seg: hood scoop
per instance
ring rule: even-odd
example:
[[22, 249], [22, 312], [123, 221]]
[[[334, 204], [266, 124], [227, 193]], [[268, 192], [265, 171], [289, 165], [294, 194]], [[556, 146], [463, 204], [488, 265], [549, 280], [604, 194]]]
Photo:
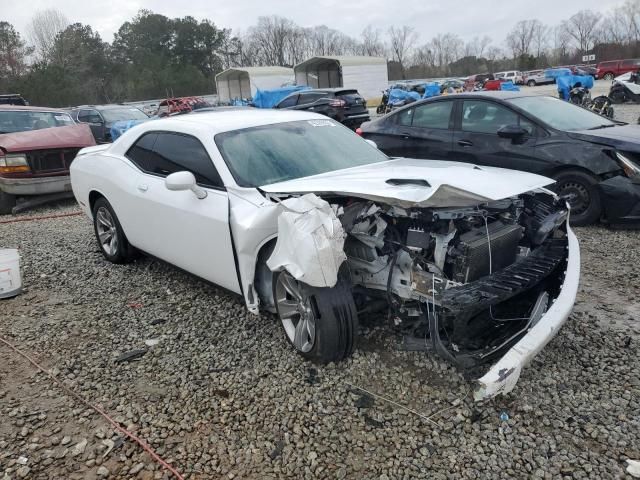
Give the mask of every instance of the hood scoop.
[[388, 179], [385, 183], [395, 186], [401, 186], [405, 185], [418, 186], [429, 188], [432, 186], [424, 179]]

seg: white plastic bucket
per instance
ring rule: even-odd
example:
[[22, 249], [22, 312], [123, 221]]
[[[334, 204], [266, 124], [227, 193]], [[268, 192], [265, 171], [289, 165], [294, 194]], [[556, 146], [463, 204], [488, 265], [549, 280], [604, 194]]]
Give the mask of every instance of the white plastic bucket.
[[12, 297], [21, 293], [22, 288], [21, 275], [19, 261], [19, 255], [17, 249], [0, 249], [0, 299]]

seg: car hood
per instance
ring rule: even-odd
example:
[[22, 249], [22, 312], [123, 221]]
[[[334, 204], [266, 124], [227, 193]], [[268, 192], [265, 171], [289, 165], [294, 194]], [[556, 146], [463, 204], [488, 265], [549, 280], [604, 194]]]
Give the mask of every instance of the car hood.
[[46, 149], [65, 148], [80, 148], [95, 145], [95, 141], [89, 126], [83, 124], [59, 127], [55, 127], [29, 131], [3, 134], [0, 134], [0, 148], [7, 153], [12, 153]]
[[404, 208], [417, 207], [464, 207], [477, 205], [485, 202], [503, 199], [552, 184], [554, 180], [541, 176], [524, 172], [490, 167], [479, 167], [474, 165], [454, 162], [410, 159], [402, 158], [281, 182], [261, 187], [264, 192], [276, 194], [298, 194], [306, 193], [348, 195], [380, 202]]
[[634, 125], [630, 124], [626, 125], [597, 129], [598, 130], [583, 130], [568, 132], [569, 136], [576, 139], [616, 147], [627, 147], [631, 146], [632, 151], [640, 151], [640, 125]]

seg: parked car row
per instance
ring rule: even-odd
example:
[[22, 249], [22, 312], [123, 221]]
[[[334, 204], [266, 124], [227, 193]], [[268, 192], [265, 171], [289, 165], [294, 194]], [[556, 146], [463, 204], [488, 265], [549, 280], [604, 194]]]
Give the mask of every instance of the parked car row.
[[477, 92], [424, 100], [363, 125], [357, 132], [367, 139], [374, 141], [382, 151], [391, 156], [467, 162], [476, 165], [515, 169], [543, 175], [557, 180], [553, 189], [568, 200], [572, 208], [571, 214], [572, 224], [581, 225], [593, 223], [601, 219], [612, 225], [633, 224], [640, 222], [640, 126], [626, 124], [609, 119], [567, 102], [544, 96], [528, 96], [518, 92]]

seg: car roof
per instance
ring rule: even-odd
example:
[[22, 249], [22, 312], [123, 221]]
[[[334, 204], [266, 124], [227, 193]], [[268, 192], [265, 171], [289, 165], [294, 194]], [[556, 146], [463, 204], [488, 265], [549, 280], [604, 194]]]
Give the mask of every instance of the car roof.
[[73, 110], [84, 109], [98, 109], [103, 110], [121, 108], [133, 108], [138, 109], [140, 108], [134, 105], [118, 104], [106, 104], [104, 105], [84, 105], [73, 107]]
[[62, 109], [58, 109], [47, 107], [28, 106], [14, 105], [6, 105], [0, 104], [0, 109], [7, 111], [24, 111], [43, 112], [64, 113], [68, 114], [69, 113]]
[[157, 131], [181, 132], [211, 136], [224, 132], [288, 122], [308, 120], [329, 120], [326, 116], [306, 111], [248, 108], [239, 110], [213, 111], [166, 117], [142, 123], [128, 130], [111, 147], [116, 153], [123, 152], [136, 139], [146, 132]]
[[465, 92], [457, 94], [454, 96], [442, 96], [434, 97], [422, 100], [421, 101], [409, 104], [409, 105], [413, 105], [430, 101], [434, 101], [440, 99], [447, 99], [451, 100], [459, 98], [481, 98], [502, 100], [506, 100], [523, 97], [537, 96], [531, 93], [527, 93], [520, 91], [478, 91], [476, 92]]

